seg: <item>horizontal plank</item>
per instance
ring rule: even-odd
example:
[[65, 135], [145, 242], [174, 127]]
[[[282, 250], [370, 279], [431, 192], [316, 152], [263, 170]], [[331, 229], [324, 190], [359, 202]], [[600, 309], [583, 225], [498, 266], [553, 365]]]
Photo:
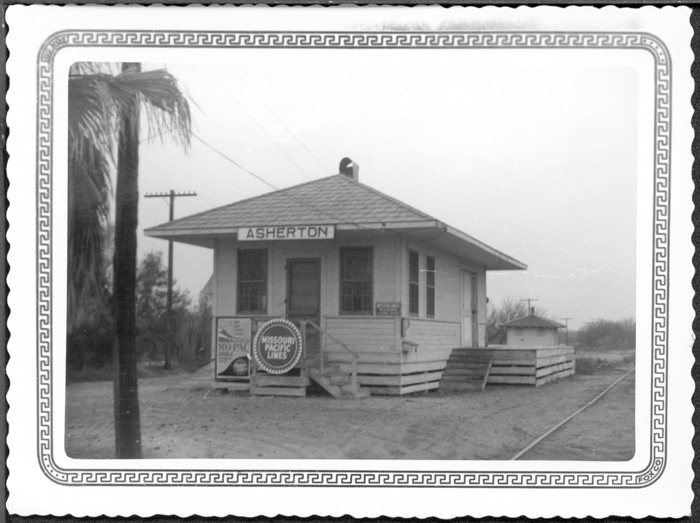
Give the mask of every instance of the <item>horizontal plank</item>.
[[567, 362], [542, 368], [537, 370], [536, 377], [539, 378], [547, 376], [561, 371], [573, 369], [574, 367], [574, 361], [570, 362]]
[[368, 387], [372, 395], [401, 395], [439, 388], [439, 382], [435, 381], [435, 382], [424, 383], [402, 387]]
[[536, 370], [535, 366], [492, 366], [489, 374], [492, 376], [501, 375], [516, 375], [531, 376], [535, 376]]
[[537, 366], [538, 368], [565, 362], [573, 361], [574, 357], [573, 353], [571, 354], [565, 354], [548, 357], [537, 358]]
[[[401, 351], [395, 351], [391, 352], [355, 352], [360, 363], [395, 363], [397, 364], [401, 362], [402, 355]], [[333, 363], [352, 362], [353, 355], [345, 351], [328, 351], [326, 352], [329, 363]]]
[[251, 395], [257, 396], [258, 395], [283, 396], [287, 396], [306, 397], [306, 387], [298, 388], [272, 387], [261, 387], [251, 386], [250, 391]]
[[494, 359], [491, 366], [497, 367], [516, 366], [520, 366], [536, 368], [536, 360], [519, 360], [515, 359], [507, 360], [498, 360]]
[[[407, 363], [398, 364], [364, 363], [357, 364], [358, 370], [358, 374], [375, 374], [384, 375], [411, 374], [419, 372], [424, 372], [442, 370], [445, 366], [445, 361], [428, 361], [430, 362]], [[340, 364], [340, 369], [345, 372], [352, 372], [352, 364]]]
[[549, 375], [545, 377], [537, 379], [536, 386], [538, 387], [547, 383], [573, 375], [575, 373], [574, 369], [570, 369], [565, 371]]
[[358, 376], [359, 383], [364, 386], [405, 386], [420, 383], [440, 380], [442, 372], [430, 372], [406, 375], [400, 375], [384, 376], [380, 375], [366, 376]]
[[467, 361], [460, 361], [448, 360], [447, 367], [461, 368], [482, 369], [486, 369], [491, 365], [491, 361], [473, 361], [475, 360]]
[[301, 387], [308, 386], [310, 382], [309, 378], [305, 376], [296, 376], [270, 375], [258, 374], [254, 380], [254, 385], [258, 387], [283, 386], [284, 387]]
[[536, 385], [536, 380], [535, 376], [501, 376], [489, 374], [487, 381], [487, 384], [513, 384], [532, 385]]
[[445, 376], [485, 376], [487, 368], [479, 369], [465, 369], [461, 368], [447, 367], [443, 372]]

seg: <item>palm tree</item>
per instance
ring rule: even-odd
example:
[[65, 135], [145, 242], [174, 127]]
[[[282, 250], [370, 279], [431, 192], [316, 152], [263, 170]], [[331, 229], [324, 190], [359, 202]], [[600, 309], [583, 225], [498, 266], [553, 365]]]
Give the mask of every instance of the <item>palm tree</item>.
[[116, 168], [116, 211], [114, 236], [113, 287], [115, 331], [115, 350], [117, 370], [114, 387], [116, 458], [141, 458], [140, 426], [136, 363], [135, 320], [136, 233], [138, 222], [138, 153], [142, 114], [146, 117], [147, 127], [152, 136], [171, 134], [186, 150], [189, 146], [191, 120], [188, 102], [179, 87], [175, 78], [164, 70], [142, 71], [139, 63], [124, 63], [118, 73], [103, 65], [81, 63], [73, 66], [69, 79], [69, 247], [68, 300], [69, 331], [85, 318], [91, 302], [102, 297], [105, 279], [102, 260], [111, 189], [111, 175]]

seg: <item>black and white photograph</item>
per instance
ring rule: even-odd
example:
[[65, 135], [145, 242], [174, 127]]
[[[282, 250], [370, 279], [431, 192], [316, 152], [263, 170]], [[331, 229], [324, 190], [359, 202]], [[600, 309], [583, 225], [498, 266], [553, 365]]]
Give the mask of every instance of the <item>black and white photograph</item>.
[[[692, 307], [690, 139], [689, 10], [680, 9], [355, 9], [297, 10], [290, 16], [257, 9], [74, 8], [10, 8], [18, 27], [39, 15], [41, 31], [8, 39], [9, 47], [28, 51], [9, 70], [27, 91], [8, 95], [10, 126], [15, 106], [35, 110], [9, 143], [10, 302], [9, 503], [18, 514], [332, 515], [375, 516], [679, 516], [690, 510]], [[128, 485], [140, 494], [122, 507], [105, 498], [77, 506], [80, 492], [119, 490]], [[497, 504], [500, 497], [523, 486], [542, 503], [535, 507], [524, 497], [507, 509]], [[31, 501], [28, 486], [39, 480], [56, 495], [48, 502]], [[474, 487], [479, 499], [427, 508], [420, 500], [456, 499]], [[211, 486], [234, 487], [240, 506], [225, 506]], [[259, 498], [292, 486], [295, 498], [261, 505]], [[350, 488], [351, 499], [313, 495], [319, 487]], [[172, 485], [193, 493], [175, 500]], [[19, 410], [37, 411], [32, 420], [20, 419]], [[666, 410], [672, 390], [679, 410]], [[38, 377], [16, 385], [19, 373]], [[363, 496], [387, 496], [364, 506]], [[583, 504], [581, 493], [604, 501]]]

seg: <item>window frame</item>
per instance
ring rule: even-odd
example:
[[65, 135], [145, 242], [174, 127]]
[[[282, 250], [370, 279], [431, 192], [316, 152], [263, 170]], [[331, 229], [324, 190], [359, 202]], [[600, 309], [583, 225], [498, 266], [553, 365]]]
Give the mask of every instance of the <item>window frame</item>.
[[[236, 284], [236, 313], [239, 315], [266, 315], [268, 310], [269, 272], [269, 254], [268, 249], [264, 248], [239, 249], [237, 251]], [[263, 254], [264, 258], [263, 262], [264, 268], [262, 272], [263, 280], [251, 279], [242, 279], [242, 267], [241, 260], [243, 253], [259, 252]], [[261, 306], [258, 310], [242, 309], [242, 284], [263, 284], [263, 291], [259, 296], [261, 302]], [[246, 299], [250, 303], [250, 296]]]
[[425, 279], [425, 284], [426, 290], [425, 294], [426, 310], [426, 318], [435, 318], [436, 308], [436, 260], [434, 256], [426, 256]]
[[[408, 312], [410, 317], [418, 317], [420, 313], [420, 256], [419, 252], [413, 250], [409, 250], [408, 257], [408, 272], [409, 294]], [[411, 279], [414, 277], [412, 263], [414, 258], [416, 264], [415, 271], [415, 280]], [[412, 293], [415, 290], [415, 300]]]
[[[348, 316], [374, 316], [374, 250], [373, 246], [347, 246], [339, 248], [338, 268], [339, 280], [339, 315]], [[370, 279], [366, 280], [360, 280], [344, 279], [344, 263], [344, 253], [352, 251], [364, 251], [368, 253], [368, 261], [369, 269], [367, 273]], [[344, 298], [347, 298], [343, 291], [345, 284], [369, 284], [369, 294], [359, 294], [361, 300], [365, 300], [369, 296], [368, 307], [360, 310], [344, 309]], [[352, 294], [350, 296], [351, 300], [356, 295]]]

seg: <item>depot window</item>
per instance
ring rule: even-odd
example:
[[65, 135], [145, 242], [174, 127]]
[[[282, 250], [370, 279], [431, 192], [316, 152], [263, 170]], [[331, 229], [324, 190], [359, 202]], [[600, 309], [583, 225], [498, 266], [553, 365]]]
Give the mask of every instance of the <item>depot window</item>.
[[340, 314], [373, 314], [373, 248], [340, 248]]
[[435, 258], [427, 255], [426, 260], [426, 316], [432, 318], [435, 316]]
[[267, 310], [267, 284], [268, 258], [266, 249], [238, 250], [238, 288], [237, 311], [240, 314], [252, 313], [259, 314], [266, 314]]
[[419, 315], [419, 254], [413, 251], [409, 251], [409, 315]]

